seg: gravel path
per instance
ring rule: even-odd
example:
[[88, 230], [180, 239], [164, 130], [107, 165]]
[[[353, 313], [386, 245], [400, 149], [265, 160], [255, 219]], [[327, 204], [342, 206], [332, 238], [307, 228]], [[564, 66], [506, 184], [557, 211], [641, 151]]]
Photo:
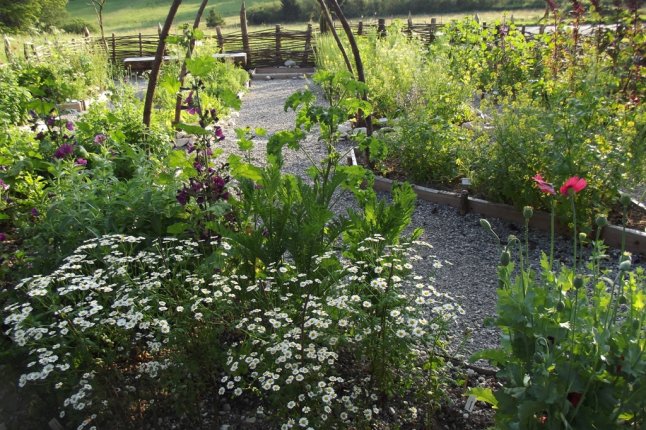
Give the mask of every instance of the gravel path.
[[[499, 340], [498, 329], [484, 327], [485, 318], [495, 316], [497, 278], [496, 267], [501, 250], [490, 234], [484, 231], [479, 222], [480, 216], [476, 214], [461, 216], [455, 208], [418, 200], [411, 228], [421, 227], [425, 230], [421, 239], [434, 245], [429, 256], [435, 256], [418, 263], [415, 271], [424, 276], [435, 275], [436, 289], [452, 294], [467, 312], [459, 319], [458, 338], [465, 340], [464, 347], [460, 352], [466, 356], [480, 349], [495, 347]], [[294, 112], [284, 112], [283, 105], [288, 96], [312, 83], [306, 80], [287, 80], [253, 81], [251, 91], [244, 97], [241, 111], [223, 125], [228, 138], [221, 143], [225, 153], [238, 152], [233, 131], [234, 127], [266, 128], [270, 133], [294, 127]], [[310, 164], [300, 151], [284, 150], [285, 171], [301, 175]], [[547, 235], [533, 232], [530, 239], [530, 250], [537, 266], [541, 250], [547, 250], [549, 242]], [[317, 134], [312, 134], [303, 143], [303, 148], [315, 158], [324, 156], [324, 147], [319, 143]], [[506, 239], [509, 234], [523, 235], [516, 227], [500, 220], [490, 220], [494, 229], [502, 239]], [[252, 154], [253, 160], [261, 163], [265, 161], [266, 139], [254, 138], [256, 144]], [[556, 244], [557, 255], [567, 259], [569, 243], [561, 241]], [[340, 196], [338, 211], [352, 204], [352, 196]], [[431, 264], [435, 259], [441, 260], [445, 266], [438, 270], [433, 268]], [[389, 194], [383, 194], [382, 198], [389, 198]]]

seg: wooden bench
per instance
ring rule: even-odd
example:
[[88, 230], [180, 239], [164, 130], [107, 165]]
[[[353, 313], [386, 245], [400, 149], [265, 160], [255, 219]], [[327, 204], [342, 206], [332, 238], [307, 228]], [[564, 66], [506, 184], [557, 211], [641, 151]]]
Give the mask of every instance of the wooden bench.
[[[141, 56], [139, 57], [128, 57], [123, 60], [124, 67], [130, 72], [139, 72], [151, 70], [155, 59], [155, 56]], [[238, 65], [246, 68], [247, 60], [247, 54], [243, 52], [233, 52], [231, 53], [218, 53], [211, 55], [215, 58], [225, 60], [229, 59]], [[166, 62], [178, 59], [173, 56], [164, 56], [162, 61]]]
[[[151, 70], [154, 62], [155, 58], [154, 56], [143, 56], [141, 57], [132, 57], [124, 58], [123, 62], [124, 66], [128, 71], [133, 72], [140, 72], [144, 71]], [[177, 58], [169, 56], [164, 56], [162, 61], [167, 62]]]
[[237, 65], [246, 68], [247, 64], [247, 54], [243, 52], [233, 52], [229, 53], [218, 53], [211, 55], [217, 59], [224, 59], [222, 60], [230, 59]]

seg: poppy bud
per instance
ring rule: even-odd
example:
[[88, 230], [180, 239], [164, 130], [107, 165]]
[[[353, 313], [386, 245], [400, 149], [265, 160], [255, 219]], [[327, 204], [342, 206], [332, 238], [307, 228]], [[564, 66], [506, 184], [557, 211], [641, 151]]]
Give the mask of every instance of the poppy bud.
[[480, 223], [481, 227], [482, 227], [487, 230], [492, 230], [491, 224], [490, 224], [488, 220], [484, 219], [480, 219]]
[[576, 277], [575, 278], [573, 284], [574, 286], [577, 290], [583, 287], [584, 283], [584, 281], [582, 277], [578, 276]]
[[587, 234], [582, 232], [580, 233], [579, 234], [579, 241], [582, 242], [586, 240], [587, 238]]
[[630, 259], [624, 259], [619, 265], [619, 270], [624, 272], [630, 270], [631, 266], [631, 262]]
[[557, 311], [561, 312], [562, 311], [565, 309], [565, 305], [563, 301], [559, 301], [556, 306]]
[[544, 356], [542, 353], [538, 352], [536, 352], [533, 357], [534, 361], [538, 363], [542, 363], [546, 360], [544, 360]]
[[504, 251], [501, 255], [500, 260], [500, 264], [503, 266], [507, 266], [510, 262], [510, 254], [508, 251]]
[[523, 209], [523, 215], [525, 219], [530, 219], [533, 215], [533, 208], [530, 206], [525, 206]]

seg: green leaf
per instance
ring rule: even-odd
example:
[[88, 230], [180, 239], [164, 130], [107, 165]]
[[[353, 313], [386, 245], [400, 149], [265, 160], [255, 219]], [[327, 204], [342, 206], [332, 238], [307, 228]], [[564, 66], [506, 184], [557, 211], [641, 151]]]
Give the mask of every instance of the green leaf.
[[183, 233], [188, 228], [188, 224], [180, 222], [171, 225], [167, 227], [167, 233], [174, 235], [178, 235]]
[[210, 56], [201, 56], [192, 58], [186, 60], [186, 65], [187, 69], [193, 76], [205, 78], [216, 68], [218, 63], [216, 59]]
[[476, 400], [481, 401], [487, 403], [491, 405], [497, 409], [498, 401], [494, 395], [493, 391], [489, 388], [481, 387], [472, 387], [467, 391], [467, 395], [471, 396], [472, 395], [476, 397]]
[[241, 106], [241, 101], [236, 92], [226, 89], [220, 89], [216, 94], [216, 96], [223, 105], [227, 107], [231, 108], [235, 110], [240, 110]]
[[479, 351], [470, 356], [469, 361], [472, 363], [478, 360], [482, 359], [487, 360], [493, 364], [501, 363], [505, 363], [509, 361], [509, 355], [505, 350], [501, 349], [485, 349], [480, 351]]
[[184, 123], [178, 123], [177, 128], [190, 134], [195, 135], [199, 135], [206, 136], [211, 134], [212, 132], [201, 127], [197, 125], [193, 125]]
[[247, 179], [256, 182], [260, 182], [262, 179], [262, 170], [259, 168], [248, 163], [242, 162], [239, 156], [231, 155], [228, 160], [230, 167], [232, 176], [238, 179]]

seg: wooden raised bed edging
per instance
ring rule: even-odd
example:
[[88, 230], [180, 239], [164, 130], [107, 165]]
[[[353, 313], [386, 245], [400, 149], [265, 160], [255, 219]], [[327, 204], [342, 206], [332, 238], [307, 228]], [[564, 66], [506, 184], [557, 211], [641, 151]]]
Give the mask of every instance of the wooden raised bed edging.
[[[522, 225], [524, 221], [522, 212], [510, 205], [490, 202], [485, 200], [468, 197], [468, 202], [465, 206], [465, 196], [459, 193], [437, 190], [416, 185], [412, 185], [415, 192], [419, 198], [429, 202], [451, 206], [460, 209], [463, 213], [474, 212], [482, 215], [506, 220]], [[635, 229], [625, 228], [625, 249], [633, 253], [640, 253], [646, 255], [646, 233]], [[601, 239], [609, 246], [616, 248], [621, 247], [624, 230], [621, 226], [608, 225], [601, 231]], [[529, 223], [531, 227], [544, 231], [550, 231], [550, 213], [535, 211]], [[395, 181], [375, 175], [374, 190], [379, 191], [390, 192]], [[556, 231], [564, 233], [568, 231], [567, 227], [557, 224]], [[353, 149], [348, 161], [357, 164]]]

